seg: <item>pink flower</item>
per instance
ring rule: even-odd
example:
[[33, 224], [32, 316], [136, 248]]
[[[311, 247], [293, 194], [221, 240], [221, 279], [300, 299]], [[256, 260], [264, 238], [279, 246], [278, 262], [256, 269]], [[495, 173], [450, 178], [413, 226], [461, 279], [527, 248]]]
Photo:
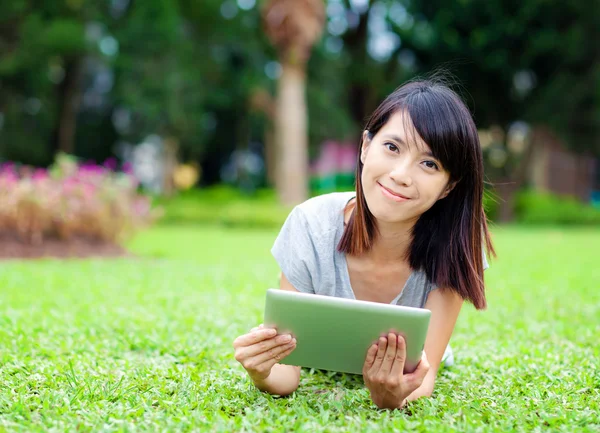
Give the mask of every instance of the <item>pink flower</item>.
[[47, 170], [42, 168], [39, 168], [35, 170], [31, 177], [32, 177], [33, 180], [44, 180], [48, 178], [49, 177], [48, 174]]
[[133, 210], [135, 215], [138, 216], [142, 216], [147, 215], [150, 209], [150, 201], [145, 198], [141, 197], [141, 198], [136, 199], [133, 204]]
[[125, 162], [122, 167], [123, 172], [127, 174], [133, 174], [133, 167], [131, 163], [129, 162]]
[[14, 173], [16, 172], [15, 163], [13, 162], [7, 162], [1, 165], [0, 166], [0, 174], [7, 173]]
[[113, 157], [111, 157], [106, 160], [103, 165], [104, 165], [104, 167], [112, 171], [114, 171], [117, 167], [117, 160]]
[[96, 191], [96, 187], [92, 184], [83, 184], [82, 187], [84, 197], [88, 200], [92, 198], [94, 195]]
[[19, 181], [18, 177], [15, 172], [8, 171], [6, 172], [0, 173], [0, 181], [9, 185], [13, 185]]

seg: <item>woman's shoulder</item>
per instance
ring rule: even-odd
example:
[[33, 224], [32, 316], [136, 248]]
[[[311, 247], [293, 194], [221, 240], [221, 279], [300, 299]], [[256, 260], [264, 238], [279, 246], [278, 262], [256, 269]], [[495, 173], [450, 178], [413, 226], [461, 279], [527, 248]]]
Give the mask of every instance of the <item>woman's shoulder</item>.
[[343, 214], [344, 209], [349, 200], [356, 196], [354, 191], [338, 192], [324, 194], [313, 197], [298, 205], [294, 210], [302, 215], [308, 225], [320, 231], [325, 231], [338, 226]]
[[299, 209], [306, 215], [310, 215], [321, 218], [325, 215], [330, 214], [334, 214], [339, 215], [339, 212], [343, 210], [348, 201], [355, 196], [355, 191], [349, 191], [347, 192], [336, 192], [319, 195], [311, 198], [296, 206]]

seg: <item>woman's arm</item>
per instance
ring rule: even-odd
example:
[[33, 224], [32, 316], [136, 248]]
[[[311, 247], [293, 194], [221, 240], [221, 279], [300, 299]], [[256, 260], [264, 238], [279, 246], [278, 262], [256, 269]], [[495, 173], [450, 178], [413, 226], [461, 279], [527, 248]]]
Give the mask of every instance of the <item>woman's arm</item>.
[[[275, 364], [272, 369], [268, 377], [262, 381], [254, 381], [254, 382], [258, 389], [276, 395], [288, 395], [294, 392], [299, 386], [301, 368], [297, 366], [286, 365], [282, 364]], [[287, 279], [282, 272], [280, 278], [280, 289], [285, 290], [298, 292]]]
[[432, 312], [430, 323], [424, 349], [430, 365], [430, 369], [424, 379], [422, 385], [409, 395], [407, 400], [411, 401], [424, 396], [431, 396], [433, 392], [437, 373], [445, 350], [448, 344], [463, 303], [463, 299], [455, 292], [451, 290], [436, 289], [431, 292], [424, 307]]
[[300, 367], [280, 364], [274, 364], [268, 377], [262, 381], [254, 381], [255, 386], [260, 390], [275, 395], [286, 396], [294, 392], [299, 387], [300, 371]]

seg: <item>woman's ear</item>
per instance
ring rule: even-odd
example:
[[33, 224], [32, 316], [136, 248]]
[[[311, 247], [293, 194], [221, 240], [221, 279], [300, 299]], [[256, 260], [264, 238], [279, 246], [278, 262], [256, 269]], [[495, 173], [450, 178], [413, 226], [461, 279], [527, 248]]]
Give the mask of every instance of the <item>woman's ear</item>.
[[451, 183], [450, 181], [442, 194], [439, 199], [442, 199], [448, 196], [448, 195], [454, 188], [458, 182], [459, 181], [452, 181]]
[[360, 159], [363, 164], [364, 164], [369, 147], [371, 143], [371, 135], [369, 131], [368, 130], [364, 130], [362, 136], [362, 142]]

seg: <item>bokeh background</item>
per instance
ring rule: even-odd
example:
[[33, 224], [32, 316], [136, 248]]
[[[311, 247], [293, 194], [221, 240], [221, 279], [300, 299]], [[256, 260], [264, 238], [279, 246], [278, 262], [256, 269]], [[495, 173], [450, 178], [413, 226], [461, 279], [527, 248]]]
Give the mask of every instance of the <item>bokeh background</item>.
[[[524, 431], [600, 431], [600, 166], [600, 8], [597, 0], [0, 0], [0, 260], [0, 282], [0, 404], [0, 431], [154, 432], [159, 431], [271, 432]], [[409, 79], [430, 75], [445, 76], [472, 110], [481, 137], [487, 181], [484, 201], [497, 254], [485, 274], [488, 309], [483, 312], [465, 304], [451, 339], [456, 366], [439, 371], [433, 399], [420, 399], [398, 413], [377, 412], [360, 377], [303, 369], [300, 387], [289, 399], [259, 393], [233, 355], [232, 341], [263, 321], [265, 289], [279, 285], [280, 270], [269, 250], [291, 207], [314, 195], [353, 188], [358, 141], [367, 117], [385, 96]]]
[[480, 131], [488, 180], [485, 205], [492, 221], [540, 224], [598, 224], [600, 220], [600, 83], [599, 38], [600, 9], [588, 1], [526, 0], [519, 2], [500, 0], [446, 2], [435, 0], [200, 0], [64, 0], [3, 0], [0, 8], [0, 186], [6, 206], [0, 218], [2, 232], [26, 242], [41, 244], [43, 239], [92, 238], [116, 241], [127, 231], [153, 221], [279, 227], [290, 207], [315, 194], [353, 188], [358, 139], [367, 117], [387, 94], [408, 80], [421, 76], [445, 76], [470, 106]]

